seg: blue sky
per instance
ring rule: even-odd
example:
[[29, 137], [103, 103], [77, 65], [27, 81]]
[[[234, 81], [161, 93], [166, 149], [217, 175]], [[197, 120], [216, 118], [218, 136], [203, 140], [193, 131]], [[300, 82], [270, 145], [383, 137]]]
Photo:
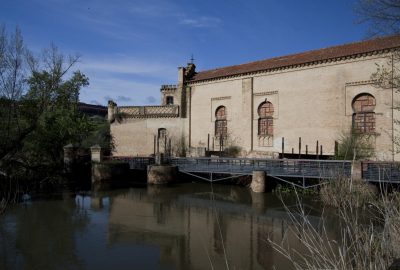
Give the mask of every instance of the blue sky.
[[81, 61], [76, 67], [90, 78], [90, 86], [82, 90], [81, 97], [82, 102], [104, 104], [111, 98], [121, 105], [159, 104], [159, 89], [161, 84], [176, 84], [178, 66], [185, 66], [193, 53], [198, 71], [237, 64], [351, 42], [365, 39], [368, 26], [356, 23], [358, 19], [354, 12], [354, 0], [223, 0], [184, 0], [0, 0], [0, 23], [4, 23], [9, 31], [16, 26], [20, 27], [26, 43], [30, 49], [37, 52], [53, 43], [65, 54], [81, 54]]

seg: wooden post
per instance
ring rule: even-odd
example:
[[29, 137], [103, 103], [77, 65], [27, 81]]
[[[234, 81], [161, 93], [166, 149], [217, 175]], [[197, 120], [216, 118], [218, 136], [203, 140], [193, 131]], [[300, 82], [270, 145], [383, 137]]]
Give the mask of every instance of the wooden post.
[[156, 154], [156, 135], [154, 135], [154, 157]]
[[160, 147], [159, 143], [160, 145], [159, 138], [159, 134], [157, 137], [157, 155], [159, 152], [159, 145]]
[[335, 156], [338, 156], [339, 152], [338, 154], [339, 148], [338, 150], [339, 145], [337, 141], [335, 141], [334, 152]]
[[308, 155], [308, 145], [306, 145], [306, 155]]
[[294, 154], [294, 148], [292, 148], [292, 154]]
[[219, 155], [221, 156], [222, 150], [222, 137], [220, 134], [219, 141], [219, 153], [220, 151]]
[[169, 138], [168, 153], [168, 154], [170, 158], [172, 153], [171, 144], [171, 138]]
[[316, 146], [316, 159], [319, 159], [319, 154], [318, 156], [319, 150], [319, 143], [317, 139]]
[[209, 152], [210, 148], [210, 134], [208, 134], [207, 148], [207, 152]]
[[282, 137], [282, 158], [284, 158], [284, 137]]
[[168, 154], [167, 153], [167, 137], [168, 136], [164, 135], [164, 155]]
[[299, 158], [301, 158], [301, 137], [299, 137]]
[[212, 141], [212, 148], [214, 152], [215, 150], [215, 139], [213, 136]]
[[323, 147], [324, 146], [320, 145], [320, 156], [324, 155], [323, 154]]

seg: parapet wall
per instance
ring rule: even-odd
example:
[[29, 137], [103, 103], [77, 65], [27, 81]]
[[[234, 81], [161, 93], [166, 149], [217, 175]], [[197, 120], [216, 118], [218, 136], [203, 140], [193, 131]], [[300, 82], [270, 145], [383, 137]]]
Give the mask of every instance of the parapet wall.
[[175, 117], [179, 117], [179, 106], [177, 105], [166, 105], [164, 106], [125, 106], [117, 107], [117, 112], [124, 115], [122, 116], [125, 118], [152, 118]]

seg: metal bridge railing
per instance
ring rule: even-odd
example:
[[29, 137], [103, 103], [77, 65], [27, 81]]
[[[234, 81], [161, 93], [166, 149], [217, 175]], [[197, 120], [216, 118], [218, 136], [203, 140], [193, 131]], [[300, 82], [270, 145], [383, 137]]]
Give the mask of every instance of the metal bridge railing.
[[174, 165], [179, 166], [180, 170], [195, 172], [208, 172], [219, 173], [242, 174], [250, 174], [255, 170], [264, 170], [268, 174], [272, 176], [298, 177], [317, 178], [331, 178], [339, 176], [337, 175], [350, 176], [351, 174], [351, 162], [349, 161], [312, 160], [307, 160], [295, 159], [291, 160], [281, 159], [261, 159], [239, 158], [172, 158], [170, 162]]
[[389, 162], [367, 161], [363, 161], [362, 164], [362, 178], [367, 181], [372, 182], [385, 182], [400, 183], [400, 162]]
[[108, 156], [110, 157], [105, 157], [106, 160], [116, 160], [124, 162], [129, 163], [130, 169], [146, 170], [148, 165], [151, 165], [155, 163], [155, 161], [153, 157], [140, 157], [120, 156]]
[[[282, 177], [322, 178], [324, 179], [335, 178], [339, 176], [350, 177], [352, 172], [352, 161], [328, 160], [281, 159], [234, 158], [169, 158], [171, 165], [179, 166], [179, 170], [184, 172], [199, 173], [244, 174], [250, 174], [255, 170], [264, 170], [268, 175]], [[400, 183], [400, 162], [392, 162], [362, 161], [362, 177], [365, 181], [374, 182], [383, 182]], [[117, 160], [129, 163], [131, 169], [136, 169], [145, 170], [147, 166], [155, 163], [154, 157], [146, 157], [114, 156], [112, 157], [105, 157], [106, 160]]]

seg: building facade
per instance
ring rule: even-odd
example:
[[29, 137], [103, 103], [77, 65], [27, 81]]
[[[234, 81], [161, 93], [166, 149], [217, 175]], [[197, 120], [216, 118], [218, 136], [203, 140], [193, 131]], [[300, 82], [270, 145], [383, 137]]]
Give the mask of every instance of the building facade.
[[194, 63], [178, 68], [178, 84], [161, 86], [162, 106], [119, 107], [113, 102], [109, 102], [109, 117], [116, 146], [115, 155], [150, 155], [158, 151], [162, 152], [167, 150], [174, 155], [204, 155], [204, 150], [215, 151], [232, 147], [240, 150], [240, 156], [249, 157], [261, 157], [296, 156], [300, 153], [303, 157], [328, 156], [333, 155], [342, 136], [353, 131], [366, 137], [375, 150], [374, 160], [400, 160], [395, 142], [399, 135], [396, 126], [400, 113], [395, 108], [400, 99], [399, 93], [392, 87], [378, 87], [372, 76], [379, 67], [384, 67], [388, 73], [395, 72], [397, 64], [393, 59], [400, 44], [400, 35], [381, 38], [338, 46], [206, 71], [196, 72]]

